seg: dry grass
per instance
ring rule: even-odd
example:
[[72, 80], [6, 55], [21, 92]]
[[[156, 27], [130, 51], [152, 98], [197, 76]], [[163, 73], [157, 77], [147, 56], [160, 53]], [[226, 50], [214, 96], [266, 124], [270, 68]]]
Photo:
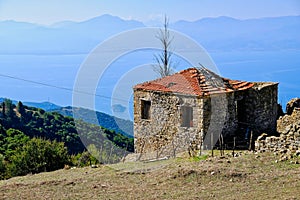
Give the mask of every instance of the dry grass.
[[108, 165], [97, 168], [83, 168], [64, 170], [21, 177], [17, 177], [4, 181], [0, 181], [0, 199], [300, 199], [300, 165], [289, 162], [291, 161], [275, 163], [277, 157], [272, 154], [259, 154], [259, 156], [251, 153], [246, 153], [239, 157], [213, 158], [197, 161], [187, 158], [175, 159], [146, 163], [121, 163], [114, 165]]

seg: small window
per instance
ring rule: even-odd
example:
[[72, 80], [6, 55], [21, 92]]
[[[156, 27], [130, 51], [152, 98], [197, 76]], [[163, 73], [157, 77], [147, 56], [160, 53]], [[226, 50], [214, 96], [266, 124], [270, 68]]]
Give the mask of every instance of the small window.
[[182, 106], [181, 109], [181, 126], [184, 127], [193, 127], [193, 108], [188, 106]]
[[141, 100], [141, 118], [144, 119], [150, 119], [150, 113], [151, 101]]

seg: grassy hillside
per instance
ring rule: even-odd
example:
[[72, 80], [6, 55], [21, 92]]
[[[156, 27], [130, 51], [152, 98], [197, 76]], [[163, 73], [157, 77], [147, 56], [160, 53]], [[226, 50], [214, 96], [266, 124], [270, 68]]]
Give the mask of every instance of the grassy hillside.
[[[73, 117], [73, 112], [75, 109], [76, 115], [76, 119], [80, 120], [80, 119], [88, 123], [98, 125], [105, 128], [116, 132], [132, 138], [133, 136], [133, 123], [132, 121], [119, 118], [112, 116], [102, 112], [96, 111], [91, 110], [83, 108], [74, 108], [70, 106], [64, 107], [59, 106], [50, 102], [39, 102], [41, 103], [33, 102], [23, 102], [24, 106], [39, 108], [48, 112], [56, 112], [61, 114], [65, 116]], [[19, 103], [17, 102], [19, 101], [12, 100], [13, 105]], [[5, 98], [0, 98], [0, 103], [4, 102]], [[96, 114], [97, 119], [95, 121], [92, 116]]]
[[185, 158], [179, 158], [161, 161], [144, 163], [122, 163], [111, 165], [104, 165], [97, 168], [89, 168], [91, 167], [64, 170], [60, 170], [53, 172], [14, 178], [4, 181], [0, 181], [0, 199], [154, 199], [256, 199], [298, 199], [300, 195], [300, 171], [299, 164], [291, 163], [290, 161], [282, 162], [275, 162], [279, 158], [273, 154], [266, 153], [257, 155], [252, 153], [246, 153], [239, 157], [228, 157], [223, 158], [217, 157], [204, 160]]
[[[133, 139], [111, 130], [79, 120], [75, 120], [71, 117], [67, 117], [55, 112], [47, 112], [41, 109], [25, 106], [19, 101], [16, 106], [11, 100], [7, 99], [0, 104], [0, 179], [4, 179], [19, 175], [25, 175], [30, 172], [34, 173], [54, 170], [62, 168], [65, 164], [72, 165], [85, 165], [93, 160], [93, 163], [114, 163], [119, 161], [129, 152], [133, 152]], [[85, 152], [89, 149], [89, 153]]]
[[133, 139], [126, 137], [115, 131], [78, 120], [76, 121], [71, 117], [67, 117], [55, 112], [47, 112], [42, 109], [33, 107], [24, 106], [22, 102], [18, 102], [16, 106], [11, 100], [7, 100], [7, 103], [3, 102], [0, 107], [1, 114], [0, 115], [0, 123], [7, 131], [10, 127], [24, 132], [28, 137], [40, 137], [65, 143], [70, 153], [78, 153], [84, 151], [85, 147], [82, 141], [87, 144], [98, 143], [102, 143], [106, 140], [109, 140], [116, 145], [125, 148], [129, 151], [133, 151]]

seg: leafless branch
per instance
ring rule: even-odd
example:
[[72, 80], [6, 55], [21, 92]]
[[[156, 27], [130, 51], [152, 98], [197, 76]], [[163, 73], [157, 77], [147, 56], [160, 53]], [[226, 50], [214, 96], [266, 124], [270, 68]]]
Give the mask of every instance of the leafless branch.
[[163, 51], [159, 54], [155, 54], [154, 57], [156, 64], [153, 65], [153, 70], [157, 73], [162, 77], [164, 77], [172, 74], [173, 72], [172, 67], [174, 67], [171, 59], [172, 55], [171, 46], [173, 39], [174, 38], [170, 35], [169, 28], [169, 22], [167, 17], [165, 15], [163, 27], [164, 28], [160, 29], [160, 30], [156, 36], [157, 39], [161, 42]]

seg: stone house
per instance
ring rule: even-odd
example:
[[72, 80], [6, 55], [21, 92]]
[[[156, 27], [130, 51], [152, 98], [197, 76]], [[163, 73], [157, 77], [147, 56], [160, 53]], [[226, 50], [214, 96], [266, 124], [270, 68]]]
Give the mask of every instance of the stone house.
[[278, 83], [268, 82], [250, 82], [226, 79], [205, 68], [190, 68], [169, 76], [143, 83], [134, 86], [134, 137], [135, 153], [144, 154], [142, 153], [152, 154], [152, 157], [174, 156], [179, 152], [190, 150], [197, 150], [204, 148], [208, 149], [215, 145], [221, 136], [229, 147], [233, 137], [243, 140], [249, 140], [249, 134], [251, 130], [253, 141], [260, 133], [265, 132], [271, 133], [276, 131], [277, 105]]

